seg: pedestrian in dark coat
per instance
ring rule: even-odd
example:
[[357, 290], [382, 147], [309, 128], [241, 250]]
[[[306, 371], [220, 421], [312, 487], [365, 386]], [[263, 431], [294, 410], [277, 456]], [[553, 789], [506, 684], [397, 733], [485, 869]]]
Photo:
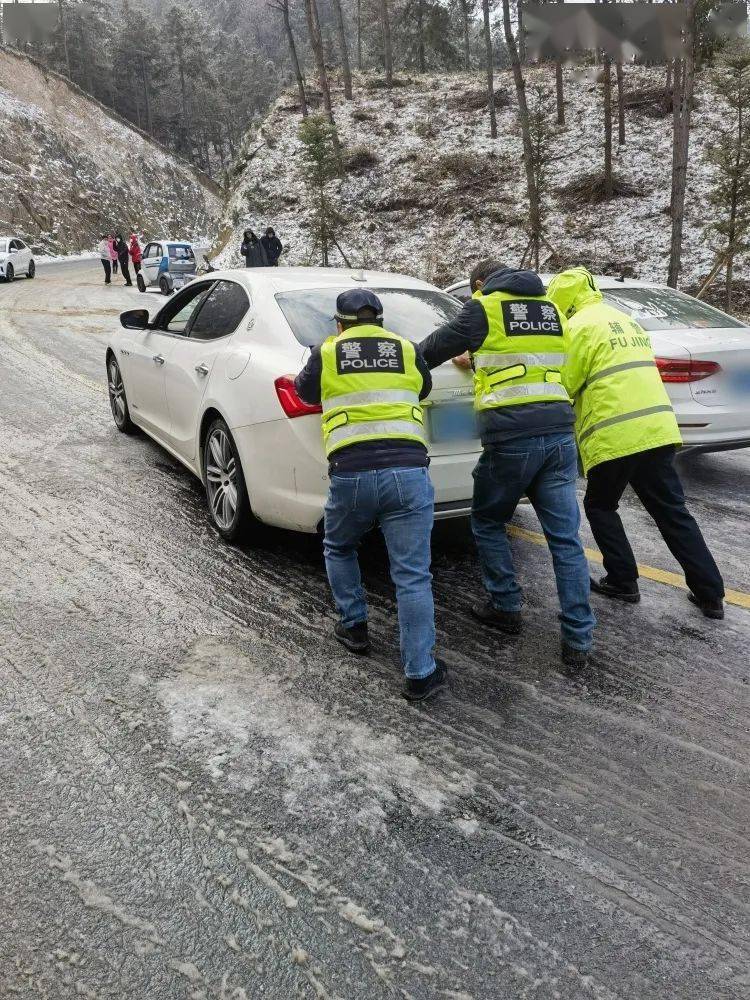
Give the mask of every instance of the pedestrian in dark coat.
[[125, 279], [126, 286], [132, 286], [128, 264], [129, 258], [129, 252], [128, 247], [123, 239], [122, 234], [118, 233], [112, 247], [116, 251], [122, 274]]
[[239, 252], [245, 257], [246, 267], [265, 267], [269, 265], [269, 261], [264, 246], [252, 230], [248, 229], [243, 233], [244, 238]]
[[279, 260], [283, 250], [282, 244], [276, 235], [275, 231], [272, 227], [268, 227], [265, 232], [265, 235], [261, 238], [261, 242], [265, 250], [269, 266], [278, 266]]

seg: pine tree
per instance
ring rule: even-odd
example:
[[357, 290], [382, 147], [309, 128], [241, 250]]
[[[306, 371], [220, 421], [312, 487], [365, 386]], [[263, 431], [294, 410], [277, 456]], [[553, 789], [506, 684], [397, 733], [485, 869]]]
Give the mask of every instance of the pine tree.
[[303, 177], [308, 190], [310, 207], [310, 225], [313, 245], [312, 254], [319, 253], [322, 266], [328, 267], [333, 246], [337, 248], [348, 267], [348, 262], [339, 244], [337, 234], [341, 232], [344, 219], [334, 204], [331, 193], [332, 182], [340, 175], [340, 162], [335, 128], [326, 114], [315, 114], [303, 119], [299, 128], [299, 135], [303, 148]]
[[727, 310], [731, 309], [734, 265], [735, 258], [750, 252], [750, 42], [743, 40], [728, 45], [721, 56], [714, 80], [715, 89], [731, 111], [707, 155], [715, 170], [715, 179], [710, 200], [717, 214], [708, 227], [717, 252], [726, 260], [725, 297], [724, 305]]

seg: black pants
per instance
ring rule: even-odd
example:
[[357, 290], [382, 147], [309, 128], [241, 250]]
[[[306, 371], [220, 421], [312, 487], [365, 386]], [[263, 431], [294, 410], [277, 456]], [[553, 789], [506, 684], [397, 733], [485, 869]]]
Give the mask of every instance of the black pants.
[[118, 260], [116, 259], [114, 260], [113, 260], [111, 265], [113, 274], [117, 274], [118, 270]]
[[653, 519], [670, 550], [682, 567], [688, 587], [700, 599], [717, 599], [724, 596], [723, 580], [695, 520], [687, 509], [682, 485], [674, 465], [675, 446], [670, 445], [601, 463], [589, 470], [584, 508], [596, 541], [603, 555], [604, 568], [609, 579], [616, 584], [636, 582], [638, 575], [637, 565], [617, 510], [626, 487], [630, 485], [648, 513]]
[[131, 280], [128, 263], [126, 260], [120, 260], [120, 266], [122, 275], [125, 280], [126, 284], [130, 285], [132, 283]]
[[105, 273], [105, 283], [110, 283], [111, 279], [111, 262], [109, 259], [101, 258], [101, 262]]

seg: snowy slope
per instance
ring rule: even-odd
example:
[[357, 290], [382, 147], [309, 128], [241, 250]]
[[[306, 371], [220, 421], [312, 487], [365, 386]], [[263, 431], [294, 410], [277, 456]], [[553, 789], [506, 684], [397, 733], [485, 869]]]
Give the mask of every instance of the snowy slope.
[[154, 235], [197, 237], [210, 231], [220, 210], [220, 190], [213, 183], [114, 116], [56, 74], [47, 73], [35, 62], [7, 49], [0, 49], [0, 174], [3, 194], [0, 200], [0, 233], [19, 233], [35, 245], [56, 253], [92, 249], [104, 231], [112, 228]]
[[[352, 262], [403, 270], [442, 284], [465, 274], [472, 263], [490, 254], [517, 265], [527, 242], [523, 230], [525, 198], [520, 136], [517, 127], [511, 74], [500, 73], [496, 85], [510, 98], [498, 113], [499, 139], [490, 140], [488, 112], [466, 110], [483, 85], [480, 75], [418, 78], [387, 92], [360, 78], [353, 103], [346, 104], [337, 89], [335, 113], [345, 151], [365, 145], [379, 158], [373, 168], [348, 173], [338, 185], [338, 204], [350, 221], [340, 240]], [[659, 120], [628, 110], [626, 146], [618, 148], [615, 122], [615, 172], [636, 186], [640, 194], [596, 206], [570, 207], [560, 193], [551, 194], [546, 221], [548, 239], [556, 254], [552, 264], [584, 263], [616, 274], [621, 267], [640, 277], [666, 279], [669, 239], [669, 202], [671, 159], [671, 116]], [[244, 145], [245, 158], [260, 147], [238, 176], [222, 222], [220, 262], [238, 262], [237, 250], [244, 224], [259, 228], [273, 223], [289, 248], [287, 263], [306, 263], [310, 256], [304, 189], [300, 176], [299, 115], [291, 94], [278, 99], [261, 128], [247, 135]], [[551, 182], [555, 190], [603, 164], [603, 121], [601, 89], [591, 74], [570, 69], [566, 74], [567, 127], [555, 134]], [[709, 270], [714, 257], [702, 228], [710, 213], [706, 202], [711, 178], [704, 151], [723, 112], [710, 93], [708, 77], [699, 77], [690, 162], [683, 282], [687, 286]], [[663, 69], [626, 67], [625, 92], [663, 83]], [[544, 67], [527, 72], [530, 102], [537, 83], [553, 94], [553, 72]], [[738, 278], [749, 276], [739, 266]]]

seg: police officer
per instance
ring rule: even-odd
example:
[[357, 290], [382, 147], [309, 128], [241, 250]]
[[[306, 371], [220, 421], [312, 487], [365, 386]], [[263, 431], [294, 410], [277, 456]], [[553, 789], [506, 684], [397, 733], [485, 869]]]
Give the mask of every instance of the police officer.
[[684, 570], [690, 598], [708, 618], [723, 619], [723, 580], [693, 516], [687, 510], [682, 485], [672, 462], [681, 438], [674, 412], [658, 371], [648, 334], [628, 315], [604, 303], [592, 275], [583, 268], [575, 268], [557, 275], [549, 285], [548, 295], [569, 319], [570, 350], [562, 373], [564, 385], [575, 400], [577, 437], [588, 481], [583, 506], [602, 555], [606, 574], [600, 581], [591, 580], [592, 590], [633, 604], [640, 600], [637, 564], [616, 509], [629, 483]]
[[396, 588], [402, 661], [407, 679], [401, 693], [411, 702], [429, 697], [446, 685], [446, 665], [434, 659], [435, 629], [430, 567], [430, 539], [434, 514], [434, 493], [429, 474], [421, 402], [433, 387], [430, 373], [415, 344], [382, 328], [382, 303], [372, 291], [359, 288], [339, 294], [336, 305], [337, 334], [316, 348], [294, 384], [300, 397], [309, 404], [322, 403], [322, 432], [329, 465], [330, 488], [325, 511], [324, 551], [327, 573], [340, 619], [334, 629], [335, 636], [349, 651], [364, 654], [370, 651], [367, 609], [356, 552], [361, 538], [375, 523], [380, 526], [388, 549], [391, 577]]
[[577, 667], [584, 665], [590, 648], [595, 621], [590, 607], [588, 566], [579, 536], [580, 516], [576, 493], [577, 461], [571, 401], [559, 378], [565, 355], [565, 327], [558, 310], [545, 295], [544, 286], [536, 272], [504, 268], [497, 260], [483, 260], [471, 273], [472, 298], [455, 320], [439, 328], [420, 345], [430, 369], [468, 350], [474, 369], [475, 402], [483, 451], [474, 473], [472, 527], [479, 553], [484, 585], [489, 595], [487, 602], [471, 608], [476, 618], [509, 634], [520, 633], [522, 593], [516, 578], [506, 527], [524, 493], [534, 506], [552, 555], [561, 610], [562, 656], [565, 663]]

